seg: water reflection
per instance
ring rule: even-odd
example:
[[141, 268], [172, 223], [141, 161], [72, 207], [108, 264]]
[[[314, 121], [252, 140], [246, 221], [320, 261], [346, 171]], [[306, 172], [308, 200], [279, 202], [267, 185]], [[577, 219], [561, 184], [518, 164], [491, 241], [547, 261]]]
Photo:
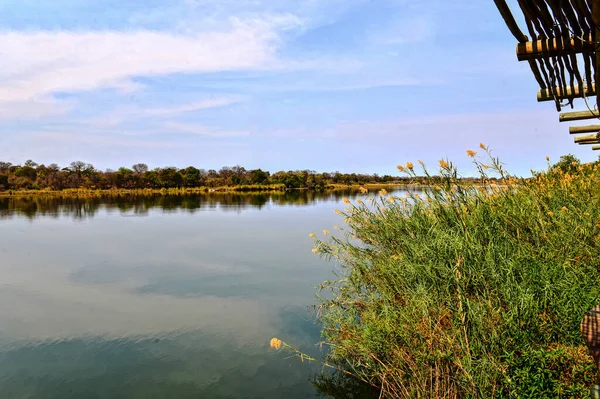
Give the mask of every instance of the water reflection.
[[0, 220], [12, 217], [17, 214], [28, 218], [69, 216], [75, 219], [85, 219], [93, 217], [102, 210], [110, 211], [116, 211], [134, 216], [147, 216], [150, 210], [157, 209], [163, 212], [186, 210], [191, 213], [202, 210], [240, 211], [250, 208], [260, 209], [268, 204], [301, 206], [321, 202], [338, 201], [345, 197], [352, 197], [357, 195], [359, 191], [352, 189], [346, 190], [317, 191], [307, 190], [296, 190], [283, 192], [257, 193], [216, 193], [173, 195], [133, 195], [129, 194], [86, 196], [81, 197], [73, 196], [37, 196], [15, 197], [0, 197]]
[[267, 341], [275, 335], [317, 358], [323, 356], [315, 346], [320, 339], [319, 328], [311, 317], [310, 308], [315, 302], [315, 286], [331, 277], [332, 265], [311, 254], [312, 243], [307, 234], [342, 223], [333, 210], [342, 206], [341, 199], [358, 193], [346, 191], [322, 193], [296, 191], [287, 193], [186, 195], [180, 196], [65, 198], [54, 197], [0, 198], [0, 398], [64, 399], [81, 398], [305, 398], [323, 395], [337, 398], [357, 390], [351, 382], [325, 376], [310, 380], [321, 368], [270, 350]]
[[312, 379], [312, 383], [319, 393], [325, 397], [333, 399], [376, 399], [380, 398], [380, 391], [360, 381], [355, 378], [339, 372], [330, 373], [322, 372], [315, 375]]

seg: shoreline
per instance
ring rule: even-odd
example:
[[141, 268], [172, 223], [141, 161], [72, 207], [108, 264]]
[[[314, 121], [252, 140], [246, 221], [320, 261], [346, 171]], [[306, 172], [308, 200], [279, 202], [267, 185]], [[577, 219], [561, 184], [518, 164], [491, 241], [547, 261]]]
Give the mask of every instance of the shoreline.
[[283, 185], [255, 186], [251, 185], [247, 186], [198, 187], [190, 188], [171, 188], [149, 189], [88, 189], [84, 188], [76, 189], [52, 190], [43, 189], [35, 190], [12, 190], [0, 191], [0, 198], [30, 197], [40, 196], [85, 197], [119, 196], [124, 195], [146, 196], [165, 195], [208, 194], [248, 194], [271, 193], [284, 193], [290, 191], [328, 191], [351, 190], [358, 190], [362, 187], [372, 190], [378, 190], [382, 188], [400, 188], [415, 189], [428, 187], [430, 185], [417, 184], [413, 183], [409, 184], [403, 183], [368, 183], [363, 185], [357, 184], [348, 185], [342, 184], [337, 184], [329, 185], [322, 189], [306, 188], [287, 188]]

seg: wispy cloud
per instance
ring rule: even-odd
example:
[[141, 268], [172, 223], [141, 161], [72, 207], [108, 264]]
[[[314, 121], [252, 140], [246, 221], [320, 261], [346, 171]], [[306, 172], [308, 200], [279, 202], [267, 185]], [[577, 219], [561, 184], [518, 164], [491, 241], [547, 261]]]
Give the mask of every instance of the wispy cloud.
[[0, 74], [0, 101], [22, 101], [56, 93], [112, 88], [128, 92], [140, 88], [134, 79], [143, 76], [153, 76], [180, 73], [202, 73], [265, 68], [270, 64], [275, 64], [278, 38], [277, 29], [291, 22], [285, 20], [247, 21], [231, 18], [227, 29], [190, 35], [154, 31], [58, 32], [47, 31], [37, 32], [0, 32], [0, 56], [4, 62]]
[[72, 108], [74, 104], [68, 101], [60, 101], [50, 98], [42, 98], [40, 99], [35, 99], [16, 101], [6, 101], [1, 103], [0, 108], [0, 123], [3, 121], [28, 120], [36, 120], [50, 118], [67, 114]]
[[180, 133], [213, 138], [222, 138], [245, 137], [249, 136], [251, 132], [247, 131], [226, 130], [216, 129], [208, 126], [197, 124], [189, 124], [174, 122], [166, 122], [162, 125], [170, 131]]

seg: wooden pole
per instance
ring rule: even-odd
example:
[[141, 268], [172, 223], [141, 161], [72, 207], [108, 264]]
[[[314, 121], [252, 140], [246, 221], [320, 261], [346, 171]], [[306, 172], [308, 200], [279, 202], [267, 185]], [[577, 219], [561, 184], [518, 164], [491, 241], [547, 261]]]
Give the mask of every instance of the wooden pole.
[[591, 140], [578, 142], [577, 144], [582, 145], [599, 144], [600, 144], [600, 141], [596, 139], [597, 140]]
[[599, 137], [600, 139], [600, 134], [596, 133], [591, 133], [593, 134], [588, 134], [577, 136], [574, 138], [574, 142], [576, 143], [592, 141], [598, 141]]
[[[592, 19], [595, 26], [593, 33], [594, 38], [593, 43], [597, 48], [597, 41], [600, 40], [600, 0], [593, 0], [592, 7]], [[600, 79], [600, 51], [595, 51], [595, 74], [594, 81], [599, 83]], [[600, 93], [597, 93], [597, 106], [600, 107]]]
[[566, 40], [553, 38], [530, 41], [517, 44], [516, 52], [518, 61], [522, 61], [542, 57], [547, 57], [570, 54], [579, 53], [586, 51], [592, 52], [595, 48], [592, 38], [592, 34], [583, 38], [571, 37]]
[[589, 110], [585, 111], [569, 112], [559, 114], [559, 121], [562, 122], [581, 120], [599, 118], [600, 116], [598, 112], [596, 111], [593, 112]]
[[600, 132], [600, 125], [586, 125], [584, 126], [573, 126], [569, 127], [569, 133], [572, 134], [590, 133], [593, 132]]
[[527, 42], [528, 38], [520, 29], [515, 20], [505, 0], [494, 0], [494, 2], [506, 24], [509, 29], [515, 38], [520, 42]]
[[556, 99], [561, 100], [571, 98], [582, 97], [586, 97], [591, 96], [596, 94], [595, 85], [596, 84], [592, 84], [591, 87], [585, 84], [582, 91], [578, 85], [574, 86], [574, 90], [568, 85], [566, 92], [562, 94], [562, 90], [559, 86], [554, 89], [555, 96], [552, 91], [553, 90], [547, 88], [539, 90], [537, 94], [537, 101], [540, 102], [549, 101], [553, 101]]

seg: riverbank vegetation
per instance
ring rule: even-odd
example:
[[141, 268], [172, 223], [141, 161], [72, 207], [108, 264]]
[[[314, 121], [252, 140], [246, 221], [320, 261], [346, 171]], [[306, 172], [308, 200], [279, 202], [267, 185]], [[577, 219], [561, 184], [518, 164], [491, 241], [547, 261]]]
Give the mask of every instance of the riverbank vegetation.
[[154, 190], [159, 193], [163, 190], [179, 190], [192, 193], [217, 190], [222, 191], [253, 191], [276, 190], [305, 188], [306, 189], [327, 189], [342, 186], [377, 184], [420, 184], [420, 179], [387, 175], [347, 173], [334, 172], [330, 173], [321, 173], [310, 170], [268, 172], [260, 169], [248, 170], [241, 166], [224, 167], [219, 170], [204, 170], [192, 166], [182, 169], [171, 167], [157, 168], [150, 170], [146, 164], [139, 163], [129, 168], [122, 167], [116, 170], [101, 171], [90, 164], [79, 161], [73, 162], [67, 167], [61, 167], [56, 164], [40, 165], [28, 159], [23, 165], [13, 165], [8, 162], [0, 162], [0, 193], [10, 191], [30, 191], [47, 193], [52, 191], [75, 190]]
[[[439, 174], [444, 180], [438, 187], [426, 188], [425, 195], [410, 193], [400, 199], [381, 191], [381, 196], [365, 198], [338, 211], [345, 220], [344, 227], [315, 236], [315, 252], [338, 263], [337, 278], [322, 285], [321, 302], [317, 309], [327, 353], [326, 364], [381, 390], [383, 397], [402, 398], [586, 398], [596, 377], [596, 370], [579, 333], [579, 324], [584, 314], [600, 301], [600, 163], [580, 164], [573, 156], [565, 156], [556, 164], [528, 179], [510, 177], [482, 143], [483, 160], [473, 151], [468, 151], [480, 173], [480, 187], [466, 186], [460, 183], [456, 169], [449, 160], [439, 160]], [[417, 166], [410, 162], [397, 167], [409, 177], [416, 177]], [[277, 340], [271, 343], [273, 347], [290, 349], [287, 343]], [[417, 165], [428, 179], [431, 175], [425, 167]], [[492, 175], [499, 177], [498, 185], [489, 180]]]

